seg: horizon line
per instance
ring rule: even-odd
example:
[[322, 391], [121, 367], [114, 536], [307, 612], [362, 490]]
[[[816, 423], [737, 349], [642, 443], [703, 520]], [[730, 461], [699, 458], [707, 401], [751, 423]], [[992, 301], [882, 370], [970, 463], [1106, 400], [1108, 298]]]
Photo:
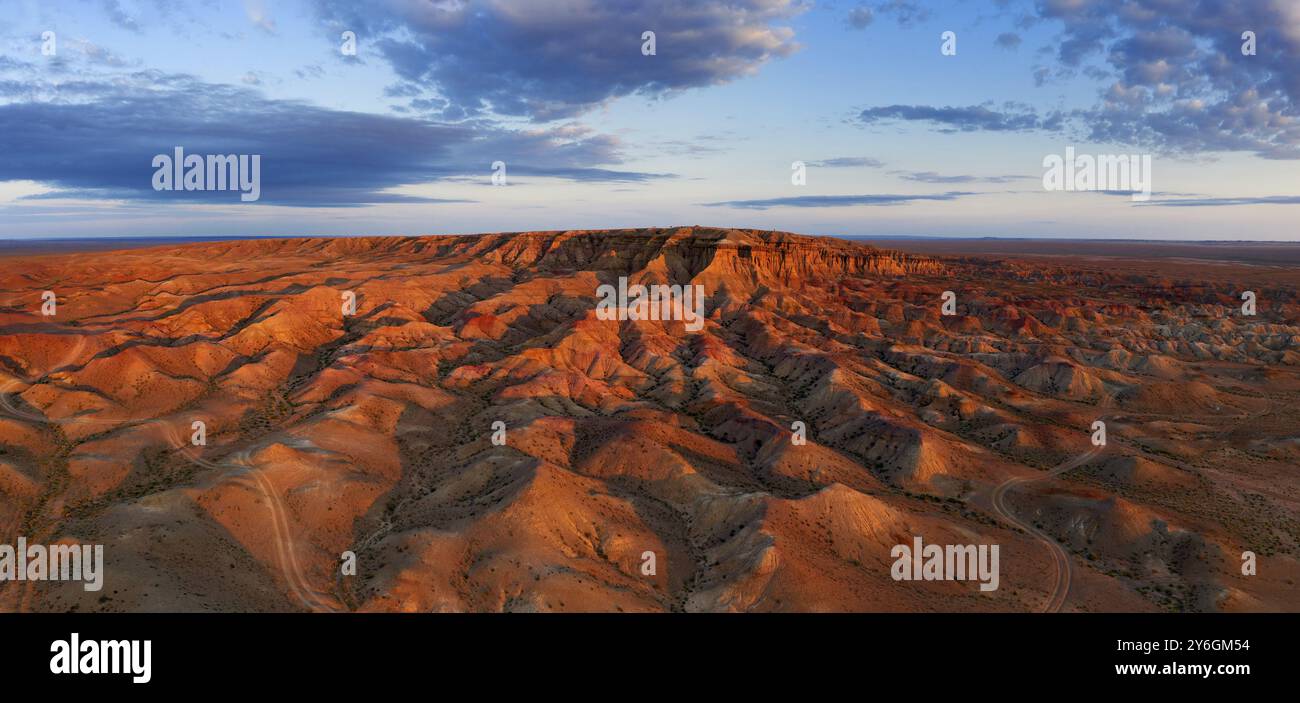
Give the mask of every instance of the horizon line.
[[309, 233], [297, 234], [144, 235], [33, 236], [0, 237], [0, 249], [22, 244], [54, 243], [125, 242], [154, 242], [165, 243], [179, 241], [212, 242], [254, 240], [441, 237], [505, 234], [579, 232], [598, 232], [602, 231], [697, 228], [781, 232], [804, 236], [849, 239], [900, 241], [1022, 241], [1122, 243], [1247, 244], [1300, 244], [1300, 239], [1169, 239], [1122, 237], [1036, 236], [997, 235], [861, 234], [825, 234], [766, 228], [717, 226], [713, 225], [673, 225], [669, 226], [576, 228], [432, 233], [330, 234]]

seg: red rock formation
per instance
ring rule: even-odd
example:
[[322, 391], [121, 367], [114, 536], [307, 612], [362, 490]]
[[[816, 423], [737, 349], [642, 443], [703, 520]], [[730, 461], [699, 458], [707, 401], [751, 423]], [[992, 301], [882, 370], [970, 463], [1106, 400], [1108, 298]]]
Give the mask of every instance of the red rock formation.
[[[112, 597], [104, 601], [67, 585], [0, 586], [0, 607], [44, 609], [690, 610], [1033, 609], [1045, 599], [1051, 560], [1039, 541], [996, 517], [988, 497], [1007, 478], [1037, 473], [1087, 449], [1091, 421], [1106, 416], [1111, 438], [1105, 457], [1016, 493], [1013, 504], [1072, 549], [1080, 580], [1068, 608], [1296, 608], [1277, 584], [1298, 574], [1293, 401], [1299, 392], [1295, 289], [1275, 285], [1255, 319], [1233, 315], [1236, 286], [1186, 263], [1172, 275], [1146, 275], [1027, 261], [911, 255], [841, 240], [776, 232], [687, 228], [423, 237], [247, 240], [106, 253], [0, 259], [0, 537], [97, 539], [107, 544]], [[985, 594], [969, 583], [894, 582], [889, 549], [915, 535], [928, 542], [995, 543], [1002, 546], [1001, 589]], [[621, 277], [638, 284], [701, 285], [707, 297], [702, 328], [693, 332], [680, 320], [605, 320], [596, 315], [597, 288]], [[1229, 557], [1248, 548], [1270, 556], [1269, 576], [1242, 582]], [[53, 288], [60, 298], [56, 317], [39, 315], [40, 294]], [[344, 550], [360, 558], [357, 577], [337, 574]], [[944, 290], [958, 292], [956, 317], [939, 312]], [[188, 443], [194, 421], [207, 424], [207, 446]], [[343, 292], [356, 295], [356, 315], [342, 315]], [[644, 553], [656, 554], [656, 573], [643, 572]]]

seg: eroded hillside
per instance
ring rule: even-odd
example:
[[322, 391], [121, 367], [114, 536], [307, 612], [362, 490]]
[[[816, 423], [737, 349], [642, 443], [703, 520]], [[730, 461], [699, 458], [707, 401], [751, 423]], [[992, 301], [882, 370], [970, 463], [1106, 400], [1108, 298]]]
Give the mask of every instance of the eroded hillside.
[[[1299, 322], [1295, 287], [1247, 277], [1203, 276], [1195, 263], [1157, 276], [1029, 261], [909, 255], [834, 239], [759, 231], [684, 228], [442, 237], [254, 240], [93, 254], [0, 258], [0, 542], [69, 540], [106, 544], [106, 589], [96, 594], [63, 582], [0, 585], [0, 608], [35, 610], [1037, 610], [1055, 596], [1054, 572], [1067, 571], [1066, 610], [1297, 610], [1300, 547]], [[918, 535], [930, 543], [1001, 545], [1001, 585], [989, 593], [968, 582], [895, 581], [890, 550]], [[697, 333], [680, 321], [600, 320], [597, 289], [622, 277], [634, 284], [703, 285], [706, 321]], [[1004, 506], [1033, 530], [1006, 518], [992, 499], [998, 488], [1019, 477]], [[1241, 315], [1241, 292], [1247, 285], [1258, 297], [1257, 315]], [[1109, 442], [1094, 452], [1089, 427], [1105, 421]], [[1259, 574], [1241, 575], [1242, 552], [1258, 554]], [[357, 575], [340, 574], [340, 554], [357, 554]], [[57, 314], [41, 315], [43, 291], [57, 294]], [[956, 294], [954, 315], [940, 312], [945, 290]], [[1065, 549], [1062, 567], [1037, 530]], [[204, 423], [206, 445], [192, 442], [195, 421]], [[654, 575], [644, 573], [646, 551], [656, 555]]]

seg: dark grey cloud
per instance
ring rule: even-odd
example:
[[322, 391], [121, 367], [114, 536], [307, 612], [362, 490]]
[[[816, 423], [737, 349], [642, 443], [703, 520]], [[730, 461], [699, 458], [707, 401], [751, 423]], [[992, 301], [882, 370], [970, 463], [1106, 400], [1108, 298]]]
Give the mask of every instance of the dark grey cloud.
[[939, 126], [941, 131], [951, 132], [988, 131], [1023, 131], [1039, 129], [1058, 129], [1062, 116], [1056, 113], [1044, 117], [1025, 107], [1018, 107], [1014, 110], [996, 110], [984, 105], [939, 107], [920, 105], [890, 105], [865, 109], [856, 116], [862, 123], [869, 124], [894, 120], [928, 122]]
[[[671, 176], [620, 170], [619, 142], [575, 126], [520, 131], [480, 122], [444, 123], [398, 116], [332, 110], [297, 101], [267, 99], [252, 88], [208, 84], [185, 75], [144, 71], [58, 84], [58, 101], [21, 100], [0, 105], [0, 180], [34, 180], [59, 189], [43, 198], [87, 197], [144, 201], [239, 202], [230, 192], [154, 192], [152, 158], [181, 145], [187, 154], [261, 154], [261, 203], [309, 206], [351, 206], [375, 203], [444, 201], [386, 192], [400, 186], [433, 182], [449, 176], [471, 174], [488, 180], [495, 160], [505, 161], [508, 175], [546, 176], [581, 181], [623, 183], [647, 181]], [[42, 86], [23, 83], [23, 90], [41, 92]]]
[[799, 196], [765, 199], [727, 201], [701, 204], [710, 207], [729, 207], [747, 209], [767, 209], [775, 207], [796, 207], [805, 208], [859, 206], [889, 206], [918, 201], [950, 201], [966, 196], [978, 194], [973, 192], [951, 191], [946, 193], [909, 195], [895, 194], [840, 195], [821, 195]]
[[[317, 0], [319, 15], [331, 31], [349, 29], [368, 39], [365, 44], [390, 64], [399, 78], [446, 102], [439, 115], [447, 120], [490, 114], [546, 121], [575, 116], [618, 97], [634, 94], [656, 95], [723, 83], [754, 73], [762, 64], [795, 51], [793, 31], [781, 24], [805, 8], [800, 0], [732, 0], [723, 4], [685, 0], [613, 0], [597, 3], [510, 2], [506, 0], [465, 0], [461, 2], [389, 3], [361, 6], [342, 0]], [[642, 55], [642, 33], [656, 32], [656, 56]]]

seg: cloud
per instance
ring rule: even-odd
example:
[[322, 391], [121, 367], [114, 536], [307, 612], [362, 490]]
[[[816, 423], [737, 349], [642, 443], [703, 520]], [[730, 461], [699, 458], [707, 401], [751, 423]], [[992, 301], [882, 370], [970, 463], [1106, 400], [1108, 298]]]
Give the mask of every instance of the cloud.
[[859, 113], [858, 119], [866, 124], [895, 120], [929, 122], [943, 127], [942, 131], [952, 132], [987, 131], [1023, 131], [1039, 129], [1055, 130], [1061, 126], [1062, 116], [1056, 113], [1042, 118], [1032, 109], [1020, 107], [1014, 112], [998, 111], [983, 105], [956, 107], [939, 107], [919, 105], [890, 105], [865, 109]]
[[117, 0], [102, 0], [101, 4], [109, 20], [114, 24], [124, 29], [134, 32], [140, 32], [140, 26], [136, 18], [127, 13]]
[[994, 41], [994, 45], [1007, 49], [1015, 49], [1019, 47], [1022, 42], [1021, 36], [1013, 32], [1005, 32], [998, 35]]
[[[151, 158], [181, 145], [187, 154], [261, 154], [261, 203], [318, 207], [400, 202], [438, 202], [444, 199], [392, 193], [398, 187], [431, 183], [453, 175], [479, 175], [487, 182], [493, 161], [506, 161], [509, 175], [532, 175], [588, 182], [630, 183], [673, 176], [616, 169], [622, 159], [618, 140], [574, 125], [517, 131], [479, 122], [451, 124], [407, 117], [333, 110], [298, 101], [268, 99], [253, 88], [208, 84], [186, 75], [141, 71], [59, 84], [59, 100], [0, 103], [0, 181], [31, 180], [57, 188], [40, 199], [89, 198], [158, 202], [232, 203], [231, 192], [153, 191]], [[21, 89], [38, 92], [49, 87], [24, 83]]]
[[1003, 184], [1021, 180], [1032, 180], [1038, 178], [1030, 176], [1004, 175], [985, 176], [963, 175], [945, 175], [930, 171], [891, 171], [891, 175], [897, 175], [906, 180], [935, 184], [980, 183]]
[[727, 201], [701, 204], [708, 207], [729, 207], [747, 209], [767, 209], [775, 207], [798, 207], [803, 208], [861, 206], [890, 206], [919, 201], [950, 201], [961, 197], [978, 194], [973, 192], [951, 191], [945, 193], [924, 195], [875, 194], [863, 195], [826, 195], [800, 196], [765, 199]]
[[[611, 0], [607, 2], [512, 2], [508, 0], [465, 0], [461, 2], [391, 3], [358, 7], [345, 0], [317, 0], [321, 20], [333, 30], [350, 29], [365, 37], [401, 79], [446, 102], [440, 116], [449, 120], [491, 114], [547, 121], [576, 116], [618, 97], [636, 94], [656, 96], [686, 89], [716, 85], [752, 74], [768, 61], [791, 54], [797, 48], [790, 28], [778, 25], [806, 8], [800, 0], [735, 0], [725, 3], [704, 3], [693, 0]], [[656, 55], [642, 55], [642, 34], [648, 30], [656, 33]]]
[[1300, 195], [1288, 195], [1284, 196], [1230, 197], [1213, 197], [1165, 200], [1153, 200], [1142, 204], [1146, 206], [1179, 207], [1206, 207], [1252, 205], [1300, 205]]
[[643, 140], [638, 143], [638, 148], [654, 155], [668, 155], [691, 159], [700, 159], [707, 158], [711, 155], [726, 152], [728, 147], [720, 146], [730, 138], [722, 134], [713, 135], [702, 135], [692, 138], [653, 140]]
[[865, 5], [859, 5], [849, 11], [846, 17], [846, 23], [851, 27], [855, 29], [864, 29], [874, 21], [874, 13], [870, 7]]
[[[936, 184], [980, 183], [1003, 184], [1021, 180], [1036, 180], [1039, 176], [1003, 175], [982, 176], [970, 175], [946, 175], [931, 171], [892, 170], [887, 173], [909, 181]], [[880, 160], [868, 157], [839, 157], [818, 161], [808, 162], [806, 166], [818, 168], [842, 168], [855, 167], [882, 168], [886, 165]]]
[[[1152, 197], [1185, 197], [1190, 198], [1201, 197], [1200, 194], [1183, 192], [1155, 191], [1148, 193], [1141, 191], [1129, 189], [1104, 189], [1106, 190], [1076, 191], [1097, 194], [1125, 197], [1129, 197], [1140, 194]], [[1141, 201], [1145, 204], [1151, 201]]]
[[585, 167], [542, 167], [525, 164], [508, 169], [510, 173], [530, 176], [554, 178], [585, 182], [620, 183], [643, 183], [661, 180], [678, 178], [677, 174], [624, 171]]
[[849, 168], [858, 167], [879, 168], [884, 166], [884, 162], [870, 157], [837, 157], [807, 163], [808, 167], [829, 168]]
[[276, 34], [276, 25], [274, 19], [270, 17], [262, 0], [244, 0], [244, 5], [249, 22], [258, 28], [269, 34]]
[[78, 50], [89, 64], [117, 68], [123, 68], [133, 63], [137, 64], [140, 62], [130, 62], [118, 54], [92, 42], [78, 38], [72, 38], [64, 41], [62, 47], [71, 46]]
[[294, 74], [301, 80], [319, 79], [325, 75], [325, 70], [320, 64], [308, 64], [294, 70]]
[[[1095, 58], [1114, 69], [1114, 81], [1102, 90], [1099, 103], [1081, 117], [1092, 140], [1143, 145], [1174, 153], [1241, 151], [1272, 159], [1300, 159], [1300, 45], [1300, 6], [1292, 0], [1257, 0], [1250, 2], [1224, 2], [1217, 0], [1165, 0], [1137, 3], [1126, 0], [1040, 0], [1037, 6], [1042, 19], [1059, 24], [1062, 30], [1056, 58], [1064, 67], [1088, 69]], [[1257, 53], [1249, 56], [1241, 52], [1245, 30], [1256, 34]]]
[[883, 15], [892, 15], [900, 25], [906, 27], [918, 22], [926, 22], [930, 16], [930, 11], [911, 0], [887, 0], [876, 5], [876, 12]]
[[[1071, 80], [1080, 74], [1103, 85], [1096, 103], [1090, 107], [1042, 114], [1026, 105], [1001, 110], [985, 105], [957, 107], [894, 105], [864, 109], [857, 117], [866, 124], [890, 120], [929, 122], [944, 132], [1058, 130], [1070, 125], [1081, 139], [1107, 144], [1134, 145], [1164, 154], [1185, 155], [1220, 152], [1249, 152], [1266, 159], [1300, 159], [1300, 38], [1300, 6], [1292, 0], [1261, 0], [1244, 4], [1212, 0], [1160, 0], [1154, 3], [1125, 0], [1038, 0], [1036, 22], [1058, 23], [1063, 28], [1055, 50], [1057, 65], [1033, 67], [1034, 84]], [[1242, 55], [1242, 32], [1256, 33], [1256, 55]], [[1009, 32], [999, 35], [994, 43], [1011, 48], [1019, 43], [1019, 35]]]

